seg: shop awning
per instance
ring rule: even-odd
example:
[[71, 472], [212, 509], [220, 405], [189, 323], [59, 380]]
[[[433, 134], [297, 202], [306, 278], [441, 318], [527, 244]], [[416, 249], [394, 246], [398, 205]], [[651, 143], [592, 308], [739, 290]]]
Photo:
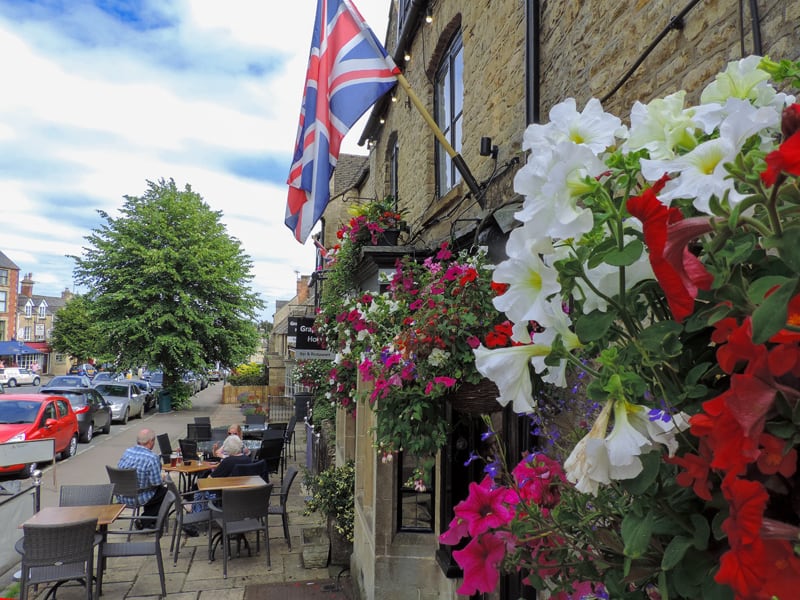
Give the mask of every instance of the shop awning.
[[21, 342], [17, 341], [0, 341], [0, 356], [13, 356], [35, 354], [39, 354], [40, 351]]

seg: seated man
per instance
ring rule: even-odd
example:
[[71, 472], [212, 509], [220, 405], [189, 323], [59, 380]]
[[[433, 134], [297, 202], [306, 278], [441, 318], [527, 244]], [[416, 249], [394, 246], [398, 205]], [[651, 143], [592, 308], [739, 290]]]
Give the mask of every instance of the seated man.
[[[237, 424], [231, 424], [227, 431], [228, 436], [236, 436], [243, 441], [243, 437], [241, 425]], [[216, 458], [226, 458], [222, 445], [215, 443], [212, 448], [212, 452]], [[250, 449], [245, 445], [243, 445], [242, 453], [246, 456], [250, 456]]]
[[[156, 517], [166, 492], [161, 467], [161, 458], [152, 451], [155, 444], [156, 436], [155, 431], [148, 429], [142, 429], [137, 436], [137, 445], [125, 450], [117, 465], [120, 469], [136, 469], [139, 489], [138, 502], [142, 507], [140, 517]], [[120, 501], [129, 504], [135, 504], [137, 499], [121, 497]], [[137, 529], [143, 528], [142, 522], [137, 519], [136, 524]]]
[[251, 458], [243, 454], [244, 445], [242, 439], [236, 435], [229, 435], [224, 441], [221, 449], [224, 457], [211, 474], [210, 476], [215, 478], [220, 477], [227, 477], [231, 475], [235, 466], [239, 464], [247, 464], [252, 462]]

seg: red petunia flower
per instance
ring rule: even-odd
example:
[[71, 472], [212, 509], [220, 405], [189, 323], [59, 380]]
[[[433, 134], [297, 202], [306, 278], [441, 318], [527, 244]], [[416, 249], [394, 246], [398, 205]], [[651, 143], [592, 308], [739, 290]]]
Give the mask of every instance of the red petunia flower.
[[797, 465], [797, 451], [793, 448], [788, 452], [784, 452], [786, 445], [786, 441], [767, 433], [762, 433], [758, 440], [762, 448], [761, 453], [757, 461], [757, 465], [760, 471], [766, 475], [772, 475], [778, 472], [785, 477], [790, 477], [795, 473]]
[[708, 478], [710, 471], [710, 467], [708, 459], [702, 457], [694, 454], [687, 454], [682, 457], [678, 456], [668, 457], [664, 458], [665, 462], [677, 465], [685, 469], [676, 476], [676, 482], [683, 487], [691, 487], [697, 496], [702, 499], [709, 501], [712, 499]]
[[468, 523], [468, 531], [471, 536], [477, 536], [491, 528], [496, 528], [507, 524], [514, 517], [514, 512], [506, 506], [505, 501], [508, 489], [504, 487], [493, 488], [493, 480], [488, 476], [479, 484], [474, 482], [470, 483], [468, 497], [454, 507], [454, 514]]
[[727, 534], [732, 547], [750, 544], [760, 540], [760, 533], [764, 512], [769, 496], [763, 485], [756, 481], [745, 480], [732, 476], [728, 476], [723, 480], [722, 491], [730, 506], [730, 516], [722, 523], [722, 528]]
[[668, 208], [656, 198], [668, 179], [666, 175], [639, 196], [631, 197], [627, 202], [627, 211], [642, 222], [645, 241], [649, 251], [649, 259], [655, 275], [666, 295], [669, 306], [676, 321], [681, 322], [694, 312], [694, 302], [699, 290], [708, 290], [714, 280], [699, 260], [687, 248], [688, 243], [712, 229], [707, 218], [684, 219], [680, 210]]
[[788, 173], [794, 175], [800, 175], [800, 132], [795, 132], [780, 145], [778, 149], [768, 154], [766, 158], [767, 168], [761, 175], [762, 182], [769, 188], [774, 185], [782, 173]]
[[464, 579], [462, 585], [458, 588], [457, 593], [470, 596], [476, 593], [491, 593], [497, 585], [499, 580], [499, 564], [505, 555], [505, 543], [501, 537], [495, 534], [485, 534], [471, 540], [464, 549], [453, 552], [453, 557], [462, 568], [464, 572]]

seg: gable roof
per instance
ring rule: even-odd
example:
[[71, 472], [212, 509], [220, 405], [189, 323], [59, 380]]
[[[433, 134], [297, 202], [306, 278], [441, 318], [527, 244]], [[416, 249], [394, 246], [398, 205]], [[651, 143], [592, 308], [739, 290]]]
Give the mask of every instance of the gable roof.
[[349, 154], [340, 154], [334, 171], [333, 182], [332, 199], [348, 191], [359, 184], [363, 178], [368, 172], [369, 157]]
[[0, 268], [17, 270], [21, 270], [18, 266], [1, 251], [0, 252]]

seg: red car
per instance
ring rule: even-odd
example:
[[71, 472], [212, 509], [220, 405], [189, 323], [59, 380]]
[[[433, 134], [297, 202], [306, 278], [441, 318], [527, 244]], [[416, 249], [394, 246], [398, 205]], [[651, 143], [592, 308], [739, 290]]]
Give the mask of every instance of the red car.
[[[77, 450], [78, 438], [78, 423], [77, 418], [68, 400], [62, 396], [38, 394], [5, 394], [0, 395], [0, 443], [45, 439], [51, 438], [55, 440], [55, 452], [65, 459], [74, 456]], [[20, 472], [28, 477], [37, 466], [35, 463], [0, 467], [0, 474]]]

